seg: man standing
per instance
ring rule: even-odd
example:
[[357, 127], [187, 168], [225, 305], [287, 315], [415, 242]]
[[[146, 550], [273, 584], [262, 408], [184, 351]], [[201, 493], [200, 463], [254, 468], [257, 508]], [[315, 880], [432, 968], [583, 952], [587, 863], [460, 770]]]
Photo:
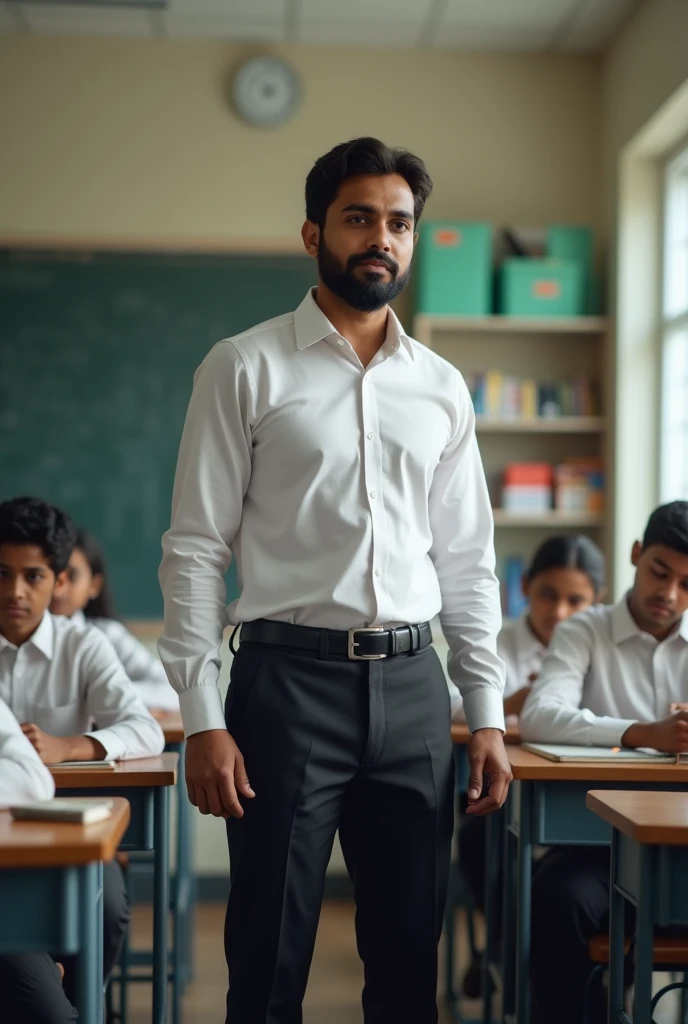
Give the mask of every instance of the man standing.
[[[179, 454], [171, 529], [165, 534], [160, 578], [165, 599], [165, 632], [158, 649], [179, 696], [187, 740], [186, 776], [190, 798], [200, 811], [227, 818], [232, 886], [226, 919], [225, 946], [230, 977], [227, 1010], [228, 1024], [296, 1024], [300, 1021], [328, 862], [337, 828], [355, 893], [357, 942], [365, 970], [363, 1005], [366, 1024], [435, 1024], [437, 956], [452, 836], [453, 783], [449, 694], [427, 621], [439, 612], [450, 649], [450, 673], [460, 688], [471, 731], [469, 813], [483, 814], [502, 806], [511, 776], [503, 745], [503, 666], [495, 651], [500, 618], [491, 511], [475, 437], [472, 401], [458, 371], [406, 335], [388, 304], [408, 283], [417, 222], [433, 185], [421, 159], [367, 137], [338, 146], [316, 162], [306, 181], [305, 250], [318, 261], [319, 283], [297, 309], [215, 346], [197, 373]], [[230, 622], [243, 624], [224, 713], [217, 684], [220, 645], [226, 618], [224, 577], [231, 555], [236, 559], [242, 596], [228, 610]]]

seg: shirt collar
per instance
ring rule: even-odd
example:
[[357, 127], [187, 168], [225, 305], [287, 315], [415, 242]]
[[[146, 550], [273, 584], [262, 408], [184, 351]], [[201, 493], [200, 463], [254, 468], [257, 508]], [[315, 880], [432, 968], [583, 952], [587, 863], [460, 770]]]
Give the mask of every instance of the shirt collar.
[[[611, 621], [612, 641], [617, 645], [636, 635], [649, 635], [640, 629], [631, 614], [628, 604], [628, 593], [613, 608], [611, 614]], [[684, 614], [678, 629], [665, 639], [671, 640], [679, 636], [688, 643], [688, 614]]]
[[71, 622], [82, 627], [84, 627], [88, 624], [85, 616], [83, 610], [78, 610], [73, 613], [70, 619]]
[[[302, 350], [322, 340], [339, 336], [337, 331], [316, 303], [315, 298], [315, 289], [310, 289], [294, 314], [294, 320], [297, 350]], [[414, 358], [413, 347], [398, 318], [392, 309], [388, 307], [388, 315], [386, 342], [394, 351], [401, 342], [413, 360]]]
[[[43, 654], [48, 660], [52, 659], [54, 648], [54, 624], [51, 616], [49, 612], [45, 612], [40, 624], [36, 630], [26, 643], [33, 646]], [[0, 650], [8, 647], [16, 649], [4, 636], [0, 635]]]

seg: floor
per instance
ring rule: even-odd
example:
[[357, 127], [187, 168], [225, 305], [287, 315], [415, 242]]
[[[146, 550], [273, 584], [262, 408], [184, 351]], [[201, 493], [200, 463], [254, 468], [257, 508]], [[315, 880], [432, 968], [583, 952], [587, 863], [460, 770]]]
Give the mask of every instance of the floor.
[[[362, 970], [355, 948], [352, 905], [344, 901], [332, 901], [324, 905], [304, 1010], [304, 1024], [361, 1024], [360, 995], [362, 983]], [[196, 932], [196, 978], [189, 987], [185, 999], [185, 1017], [188, 1024], [223, 1024], [226, 977], [222, 942], [224, 906], [212, 904], [199, 905]], [[130, 1024], [150, 1024], [150, 989], [147, 984], [132, 985]], [[149, 907], [136, 907], [134, 914], [134, 945], [144, 945], [151, 933], [151, 916]], [[479, 1005], [473, 1004], [473, 1019], [479, 1018]], [[449, 1017], [440, 1012], [440, 1024], [447, 1024]]]

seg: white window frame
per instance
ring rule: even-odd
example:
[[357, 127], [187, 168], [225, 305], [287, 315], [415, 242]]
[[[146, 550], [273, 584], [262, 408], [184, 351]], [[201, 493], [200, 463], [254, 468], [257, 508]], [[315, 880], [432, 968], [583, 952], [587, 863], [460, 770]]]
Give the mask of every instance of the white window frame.
[[665, 165], [664, 186], [662, 315], [661, 326], [661, 380], [660, 495], [662, 503], [677, 499], [688, 499], [688, 140], [678, 153]]

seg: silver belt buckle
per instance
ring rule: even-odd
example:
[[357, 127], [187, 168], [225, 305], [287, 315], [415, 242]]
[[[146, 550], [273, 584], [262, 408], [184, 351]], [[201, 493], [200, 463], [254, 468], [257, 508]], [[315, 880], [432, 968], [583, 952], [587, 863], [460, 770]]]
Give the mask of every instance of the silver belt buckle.
[[352, 628], [348, 630], [348, 658], [351, 660], [359, 660], [368, 661], [385, 659], [387, 654], [360, 655], [355, 653], [355, 648], [359, 646], [355, 639], [356, 633], [380, 633], [385, 632], [384, 627], [360, 627], [356, 628]]

